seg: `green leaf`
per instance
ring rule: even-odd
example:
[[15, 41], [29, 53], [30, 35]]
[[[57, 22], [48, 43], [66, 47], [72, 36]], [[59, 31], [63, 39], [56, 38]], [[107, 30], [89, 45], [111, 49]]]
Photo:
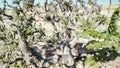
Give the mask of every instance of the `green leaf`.
[[99, 68], [102, 63], [103, 62], [96, 61], [94, 60], [94, 56], [89, 56], [85, 62], [85, 64], [93, 68]]
[[102, 41], [104, 42], [96, 42], [92, 44], [89, 44], [87, 47], [86, 45], [87, 49], [100, 49], [103, 48], [101, 49], [106, 48], [111, 48], [113, 46], [109, 44], [111, 43], [107, 41]]
[[87, 29], [86, 32], [87, 33], [91, 36], [95, 38], [105, 38], [106, 34], [104, 34], [94, 30], [91, 30]]
[[64, 20], [64, 23], [66, 28], [69, 23], [69, 20], [67, 19]]
[[94, 61], [94, 57], [93, 56], [89, 56], [85, 62], [87, 64], [91, 63], [89, 64], [92, 65], [94, 65], [92, 64], [96, 61]]
[[117, 29], [117, 25], [116, 21], [118, 20], [120, 11], [120, 6], [116, 9], [115, 9], [114, 13], [112, 15], [110, 23], [108, 29], [109, 34], [114, 35], [118, 35], [119, 33], [117, 31], [118, 27]]

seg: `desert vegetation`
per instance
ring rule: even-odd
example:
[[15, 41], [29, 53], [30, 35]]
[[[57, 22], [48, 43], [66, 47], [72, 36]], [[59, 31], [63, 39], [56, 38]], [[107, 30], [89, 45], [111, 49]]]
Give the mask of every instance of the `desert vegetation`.
[[3, 7], [0, 8], [0, 68], [119, 68], [120, 66], [120, 28], [119, 30], [120, 24], [120, 6], [119, 4], [115, 7], [109, 6], [112, 5], [112, 4], [111, 0], [110, 0], [110, 4], [107, 9], [109, 13], [112, 7], [113, 12], [111, 16], [104, 15], [100, 13], [103, 9], [106, 10], [106, 8], [97, 4], [97, 0], [88, 0], [88, 4], [86, 5], [84, 1], [85, 0], [76, 0], [76, 2], [74, 5], [73, 0], [53, 0], [49, 2], [47, 1], [49, 0], [44, 0], [44, 4], [41, 7], [40, 3], [34, 4], [34, 0], [13, 0], [13, 4], [11, 5], [9, 4], [7, 0], [2, 0]]

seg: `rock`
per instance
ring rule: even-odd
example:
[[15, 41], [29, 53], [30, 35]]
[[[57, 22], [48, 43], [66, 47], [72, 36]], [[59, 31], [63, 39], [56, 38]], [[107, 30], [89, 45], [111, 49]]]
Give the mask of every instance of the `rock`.
[[61, 52], [62, 51], [64, 51], [64, 46], [62, 44], [60, 47]]
[[41, 46], [46, 45], [46, 42], [39, 42], [36, 44], [41, 45], [43, 45]]
[[46, 51], [45, 55], [47, 58], [52, 56], [56, 54], [54, 54], [56, 50], [57, 49], [52, 48], [54, 49], [50, 48], [52, 49], [46, 49]]
[[84, 68], [83, 63], [82, 61], [79, 61], [75, 63], [75, 68]]
[[75, 47], [73, 48], [78, 49], [83, 48], [81, 47], [85, 44], [81, 43], [76, 43]]
[[63, 51], [62, 51], [58, 49], [55, 49], [57, 50], [53, 53], [56, 55], [63, 55]]
[[71, 50], [71, 54], [74, 56], [78, 56], [79, 55], [78, 51], [79, 50], [74, 48], [72, 49]]
[[48, 58], [47, 59], [49, 63], [53, 63], [53, 64], [57, 63], [59, 57], [57, 55], [53, 55], [55, 56], [52, 56]]
[[70, 55], [70, 48], [67, 46], [65, 46], [64, 49], [63, 53], [65, 54], [63, 55]]
[[0, 67], [1, 68], [9, 68], [9, 64], [5, 64]]
[[46, 56], [45, 53], [46, 55], [46, 50], [44, 48], [41, 52], [42, 57], [43, 57], [45, 60]]
[[78, 38], [74, 38], [69, 44], [70, 44], [70, 48], [72, 48], [76, 45], [77, 39]]
[[57, 62], [56, 64], [50, 65], [49, 68], [61, 68]]
[[50, 64], [48, 62], [44, 62], [46, 63], [43, 63], [43, 68], [46, 67], [44, 68], [48, 68]]
[[[90, 42], [88, 41], [91, 41], [95, 39], [92, 37], [88, 38], [79, 38], [77, 42], [78, 46], [79, 44], [79, 49], [80, 47], [83, 48]], [[80, 44], [81, 44], [81, 45], [80, 46]], [[78, 47], [77, 46], [77, 48], [78, 48]]]
[[40, 52], [41, 51], [42, 51], [44, 45], [46, 45], [46, 43], [44, 42], [39, 42], [36, 44], [32, 46], [34, 46], [38, 48]]
[[80, 38], [77, 40], [77, 43], [83, 43], [83, 44], [88, 42], [89, 40], [90, 39]]
[[69, 68], [65, 65], [60, 65], [60, 68]]
[[74, 64], [74, 60], [72, 56], [70, 55], [64, 55], [60, 58], [59, 63], [62, 64], [66, 64], [68, 66], [72, 66]]
[[109, 25], [105, 24], [103, 24], [105, 25], [101, 24], [98, 26], [97, 27], [95, 30], [99, 32], [103, 32], [107, 31]]

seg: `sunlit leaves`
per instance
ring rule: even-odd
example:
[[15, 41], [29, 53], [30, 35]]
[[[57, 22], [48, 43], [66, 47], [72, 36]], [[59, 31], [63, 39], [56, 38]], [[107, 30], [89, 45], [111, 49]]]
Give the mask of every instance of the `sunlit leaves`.
[[98, 68], [101, 64], [102, 63], [98, 61], [98, 62], [95, 61], [94, 58], [95, 60], [94, 56], [89, 56], [85, 62], [85, 64], [86, 64], [91, 67], [94, 68]]
[[64, 21], [65, 26], [68, 26], [69, 22], [68, 18], [67, 20], [66, 18]]
[[93, 49], [98, 50], [104, 48], [111, 48], [113, 46], [109, 44], [111, 43], [107, 41], [102, 41], [104, 42], [96, 42], [92, 44], [90, 44], [86, 47], [89, 49]]
[[86, 32], [87, 33], [91, 36], [95, 38], [105, 38], [106, 36], [106, 34], [98, 32], [99, 31], [91, 30], [87, 29]]
[[119, 17], [120, 9], [120, 5], [114, 12], [111, 18], [111, 20], [108, 28], [108, 32], [112, 35], [118, 35], [117, 28], [118, 30], [117, 26], [117, 23], [116, 23], [118, 19], [120, 16]]

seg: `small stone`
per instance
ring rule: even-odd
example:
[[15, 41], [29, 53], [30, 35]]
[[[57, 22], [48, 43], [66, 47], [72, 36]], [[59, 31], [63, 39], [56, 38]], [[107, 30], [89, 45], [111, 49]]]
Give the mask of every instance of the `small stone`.
[[84, 43], [76, 43], [76, 46], [74, 48], [78, 49], [82, 48], [83, 44]]
[[42, 57], [43, 57], [45, 60], [46, 56], [45, 53], [46, 55], [46, 50], [44, 48], [41, 52]]
[[64, 65], [60, 65], [60, 68], [69, 68]]
[[78, 61], [77, 63], [76, 61], [75, 68], [84, 68], [83, 63], [82, 61]]
[[58, 63], [54, 64], [53, 64], [48, 67], [50, 68], [61, 68]]
[[77, 42], [78, 43], [84, 43], [82, 44], [87, 43], [89, 42], [89, 39], [81, 38], [79, 38]]
[[72, 48], [76, 45], [77, 39], [78, 38], [74, 38], [69, 44], [70, 44], [70, 48]]
[[58, 57], [59, 56], [55, 55], [53, 56], [52, 56], [48, 58], [47, 59], [49, 63], [57, 63], [58, 59]]
[[48, 68], [50, 64], [47, 62], [46, 61], [43, 65], [43, 67], [47, 67]]
[[46, 45], [46, 43], [44, 42], [39, 42], [36, 44], [32, 46], [38, 47], [37, 48], [41, 51], [42, 50], [44, 45]]
[[105, 32], [109, 26], [110, 25], [104, 24], [105, 25], [101, 24], [98, 26], [96, 26], [98, 27], [94, 30], [100, 32]]
[[56, 50], [54, 53], [54, 54], [59, 55], [63, 55], [63, 52], [61, 50], [57, 49]]
[[60, 59], [59, 63], [62, 64], [66, 64], [68, 66], [72, 66], [74, 64], [74, 60], [72, 56], [70, 55], [63, 55]]
[[64, 49], [64, 55], [66, 55], [70, 54], [70, 48], [67, 46], [65, 46]]
[[71, 48], [71, 54], [74, 56], [78, 56], [79, 52], [78, 54], [78, 49], [73, 48], [72, 50]]
[[38, 45], [42, 45], [42, 46], [47, 44], [45, 43], [47, 42], [38, 42]]
[[61, 52], [62, 51], [64, 51], [64, 46], [62, 44], [60, 47]]

